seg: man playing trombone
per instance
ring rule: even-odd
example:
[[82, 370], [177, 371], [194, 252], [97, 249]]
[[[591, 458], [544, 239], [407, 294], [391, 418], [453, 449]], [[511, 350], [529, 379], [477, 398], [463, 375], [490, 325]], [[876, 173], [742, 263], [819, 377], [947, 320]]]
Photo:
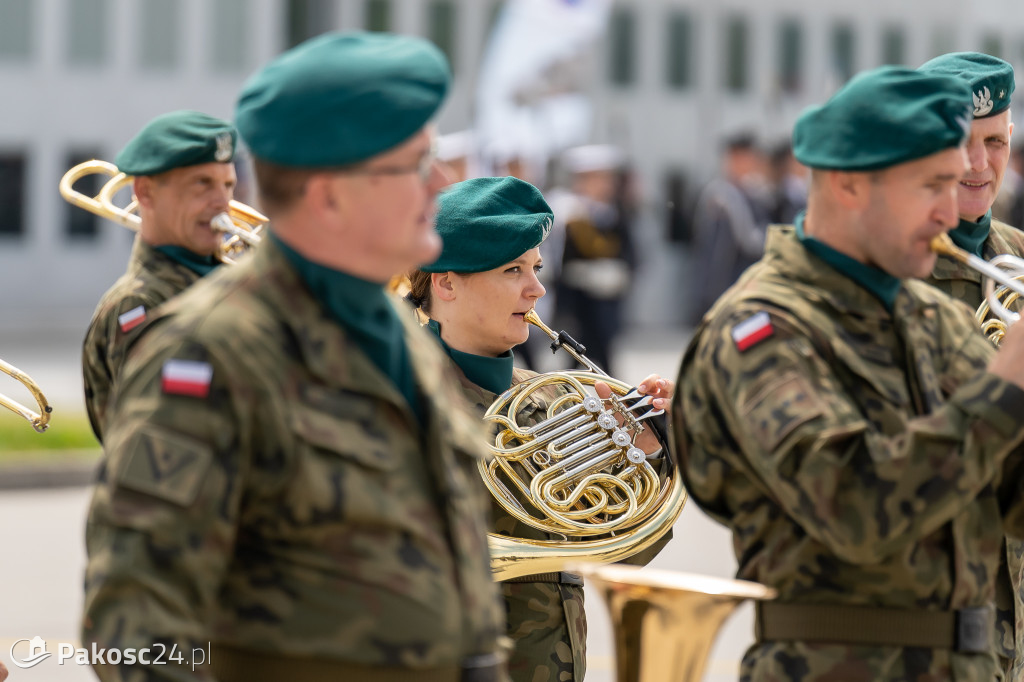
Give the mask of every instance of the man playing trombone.
[[224, 236], [211, 228], [211, 218], [227, 211], [236, 185], [236, 172], [232, 163], [238, 134], [230, 123], [195, 111], [176, 111], [158, 117], [145, 126], [120, 152], [114, 161], [119, 171], [134, 177], [133, 188], [141, 221], [126, 273], [104, 294], [95, 311], [84, 341], [82, 359], [86, 409], [97, 440], [103, 441], [107, 403], [131, 340], [140, 333], [157, 306], [183, 291], [219, 265], [214, 257]]
[[980, 334], [964, 305], [917, 279], [929, 275], [936, 261], [930, 242], [957, 224], [957, 188], [967, 166], [964, 145], [971, 125], [970, 88], [960, 78], [887, 66], [855, 76], [825, 104], [805, 110], [794, 127], [794, 156], [813, 171], [808, 208], [791, 227], [772, 228], [764, 256], [714, 306], [699, 326], [683, 360], [671, 420], [692, 499], [733, 532], [739, 577], [775, 587], [779, 600], [757, 606], [757, 641], [744, 655], [742, 680], [798, 679], [802, 682], [997, 679], [1002, 671], [995, 653], [993, 604], [1003, 536], [1024, 537], [1018, 509], [1001, 510], [1000, 496], [1020, 499], [1016, 476], [1001, 478], [1005, 467], [1019, 465], [1024, 437], [1024, 326], [1011, 327], [998, 351]]
[[[1024, 232], [992, 218], [992, 209], [1001, 188], [1011, 153], [1011, 138], [1014, 126], [1011, 120], [1010, 103], [1015, 87], [1013, 67], [1004, 60], [982, 53], [964, 52], [946, 54], [928, 61], [918, 69], [924, 73], [945, 74], [961, 78], [972, 88], [971, 103], [974, 117], [967, 143], [968, 169], [958, 186], [959, 225], [948, 233], [957, 246], [986, 260], [1002, 254], [1024, 257]], [[996, 589], [997, 627], [996, 646], [1010, 679], [1020, 679], [1024, 650], [1024, 601], [1021, 597], [1021, 578], [1024, 544], [1009, 538]], [[981, 273], [948, 255], [939, 253], [934, 269], [926, 281], [976, 310], [985, 299]]]

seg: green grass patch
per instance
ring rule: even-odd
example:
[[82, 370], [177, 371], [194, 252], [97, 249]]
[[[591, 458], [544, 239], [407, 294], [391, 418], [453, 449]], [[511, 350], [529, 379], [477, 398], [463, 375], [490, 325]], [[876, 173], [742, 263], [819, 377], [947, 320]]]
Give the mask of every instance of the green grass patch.
[[100, 447], [93, 433], [87, 417], [83, 415], [73, 415], [55, 414], [51, 420], [47, 432], [37, 433], [29, 422], [6, 410], [0, 409], [0, 463], [22, 458], [27, 452], [65, 457], [70, 456], [93, 457], [98, 456]]

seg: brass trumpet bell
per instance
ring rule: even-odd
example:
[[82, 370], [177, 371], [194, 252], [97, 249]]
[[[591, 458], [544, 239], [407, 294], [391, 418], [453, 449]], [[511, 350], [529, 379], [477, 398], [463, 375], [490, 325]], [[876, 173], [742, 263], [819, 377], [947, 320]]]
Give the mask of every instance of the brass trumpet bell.
[[745, 600], [773, 600], [777, 594], [775, 590], [758, 583], [620, 565], [608, 566], [585, 564], [571, 569], [583, 575], [589, 585], [597, 590], [608, 609], [613, 630], [616, 665], [616, 682], [698, 682], [702, 679], [710, 651], [724, 621]]
[[0, 406], [7, 408], [30, 422], [33, 427], [37, 432], [41, 433], [47, 430], [52, 409], [39, 387], [27, 374], [0, 359], [0, 372], [6, 374], [22, 384], [31, 392], [38, 405], [39, 411], [37, 412], [0, 393]]
[[[123, 189], [131, 185], [133, 178], [119, 171], [114, 164], [100, 160], [91, 160], [75, 166], [65, 173], [58, 186], [61, 196], [70, 203], [135, 231], [140, 230], [141, 220], [137, 213], [138, 204], [134, 197], [126, 206], [119, 206], [115, 201], [116, 195]], [[233, 263], [240, 254], [259, 243], [262, 230], [268, 221], [266, 217], [248, 205], [232, 200], [229, 204], [229, 211], [211, 219], [211, 227], [225, 235], [217, 255], [222, 262]], [[80, 179], [95, 174], [103, 175], [108, 178], [95, 197], [88, 196], [74, 189], [73, 185]]]

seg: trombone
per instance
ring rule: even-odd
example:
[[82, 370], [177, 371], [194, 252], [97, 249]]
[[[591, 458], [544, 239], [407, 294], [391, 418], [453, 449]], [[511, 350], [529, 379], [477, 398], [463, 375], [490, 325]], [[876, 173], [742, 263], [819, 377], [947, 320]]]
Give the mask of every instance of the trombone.
[[[133, 177], [120, 172], [114, 164], [100, 160], [92, 160], [76, 165], [64, 174], [58, 186], [61, 196], [70, 203], [135, 231], [140, 229], [141, 219], [137, 214], [138, 203], [135, 197], [125, 206], [118, 206], [114, 200], [115, 195], [133, 182]], [[225, 235], [218, 252], [218, 258], [224, 263], [234, 263], [235, 258], [260, 242], [262, 230], [269, 219], [248, 205], [232, 200], [229, 205], [229, 212], [220, 214], [211, 220], [211, 227]], [[108, 178], [95, 197], [88, 196], [72, 188], [80, 178], [95, 174], [103, 175]]]
[[39, 407], [38, 413], [6, 396], [0, 393], [0, 405], [14, 412], [29, 421], [37, 432], [41, 433], [47, 430], [52, 409], [39, 387], [27, 374], [0, 359], [0, 371], [10, 376], [21, 383], [31, 392]]
[[[1018, 321], [1020, 317], [1019, 313], [1011, 311], [1008, 306], [1024, 296], [1024, 259], [1008, 254], [999, 255], [987, 261], [956, 246], [948, 235], [944, 233], [932, 239], [931, 246], [932, 250], [938, 253], [950, 256], [981, 273], [985, 278], [984, 285], [985, 297], [975, 314], [976, 319], [985, 335], [995, 344], [999, 345], [1008, 327]], [[990, 318], [990, 313], [994, 314], [996, 318]]]

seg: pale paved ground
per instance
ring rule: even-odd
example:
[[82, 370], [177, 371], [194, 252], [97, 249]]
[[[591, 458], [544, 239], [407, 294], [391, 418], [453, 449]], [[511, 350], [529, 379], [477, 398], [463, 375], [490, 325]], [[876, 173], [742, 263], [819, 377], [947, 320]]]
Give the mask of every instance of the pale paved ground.
[[[0, 660], [10, 664], [10, 646], [17, 640], [38, 635], [51, 642], [49, 650], [56, 651], [55, 642], [75, 642], [81, 605], [81, 586], [84, 563], [82, 532], [89, 494], [85, 488], [0, 493]], [[40, 342], [26, 340], [9, 331], [0, 333], [0, 356], [36, 377], [58, 409], [81, 411], [77, 333], [56, 333]], [[686, 506], [674, 529], [674, 538], [652, 565], [659, 568], [731, 578], [735, 566], [727, 533], [692, 506]], [[634, 335], [617, 356], [621, 379], [634, 382], [654, 371], [673, 377], [686, 336], [678, 332], [666, 332], [644, 338]], [[737, 661], [752, 638], [752, 608], [742, 606], [722, 630], [704, 681], [723, 682], [736, 679]], [[608, 620], [598, 596], [588, 590], [590, 668], [587, 682], [613, 682], [611, 645]], [[58, 666], [54, 656], [29, 671], [13, 669], [11, 682], [72, 682], [94, 679], [88, 671], [68, 663]], [[0, 383], [0, 392], [8, 391], [10, 384]], [[60, 424], [55, 413], [54, 429]]]

